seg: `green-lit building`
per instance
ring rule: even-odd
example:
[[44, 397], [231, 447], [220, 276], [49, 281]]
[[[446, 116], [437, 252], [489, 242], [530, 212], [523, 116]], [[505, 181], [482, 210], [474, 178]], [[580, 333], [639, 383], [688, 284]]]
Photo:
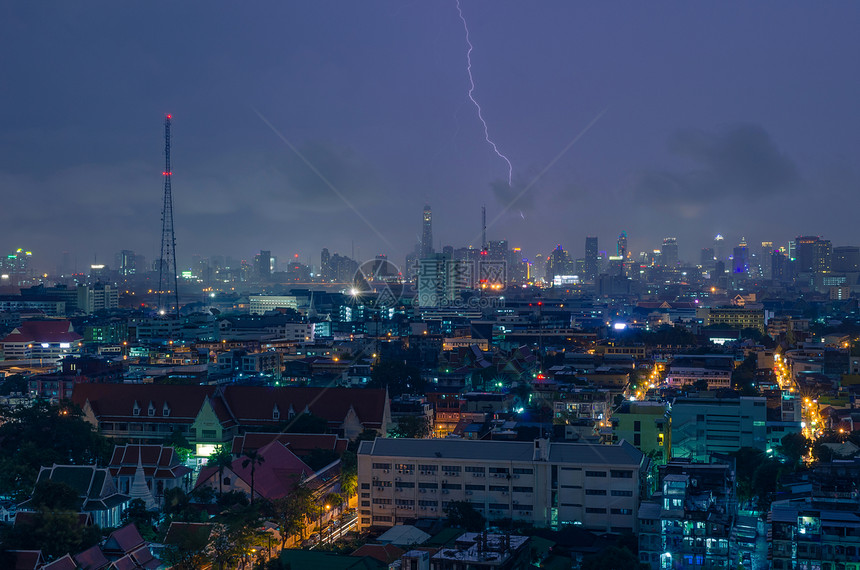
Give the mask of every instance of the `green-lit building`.
[[651, 458], [655, 466], [665, 464], [672, 454], [672, 421], [669, 403], [655, 401], [626, 401], [613, 414], [611, 419], [614, 442], [624, 439]]

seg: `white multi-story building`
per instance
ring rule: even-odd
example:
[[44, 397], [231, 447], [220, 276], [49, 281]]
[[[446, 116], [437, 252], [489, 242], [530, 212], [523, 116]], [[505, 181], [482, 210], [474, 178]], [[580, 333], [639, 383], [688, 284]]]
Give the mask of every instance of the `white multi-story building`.
[[446, 518], [445, 508], [453, 501], [468, 501], [489, 520], [510, 518], [527, 521], [538, 526], [581, 525], [586, 529], [599, 532], [637, 532], [638, 523], [637, 512], [649, 462], [646, 456], [626, 441], [613, 445], [574, 443], [556, 443], [542, 438], [531, 442], [509, 441], [479, 441], [448, 439], [378, 439], [361, 443], [358, 453], [359, 523], [362, 530], [372, 527], [388, 527], [417, 518]]
[[249, 298], [249, 314], [255, 314], [262, 315], [269, 311], [286, 308], [293, 309], [297, 309], [298, 305], [297, 298], [293, 296], [261, 295], [251, 295]]
[[734, 366], [733, 357], [722, 355], [678, 355], [672, 361], [667, 372], [666, 383], [671, 387], [678, 387], [694, 384], [699, 381], [706, 381], [709, 389], [731, 388], [731, 377]]

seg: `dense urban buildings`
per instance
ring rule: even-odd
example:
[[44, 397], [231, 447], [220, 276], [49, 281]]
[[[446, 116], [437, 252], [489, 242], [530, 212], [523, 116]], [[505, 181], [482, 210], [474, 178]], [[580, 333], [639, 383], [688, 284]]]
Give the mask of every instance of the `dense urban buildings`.
[[308, 569], [417, 570], [860, 570], [860, 240], [856, 228], [860, 115], [856, 113], [860, 12], [857, 5], [760, 4], [611, 7], [562, 2], [355, 2], [334, 1], [233, 6], [55, 3], [47, 10], [21, 2], [4, 5], [0, 148], [0, 570], [267, 570]]

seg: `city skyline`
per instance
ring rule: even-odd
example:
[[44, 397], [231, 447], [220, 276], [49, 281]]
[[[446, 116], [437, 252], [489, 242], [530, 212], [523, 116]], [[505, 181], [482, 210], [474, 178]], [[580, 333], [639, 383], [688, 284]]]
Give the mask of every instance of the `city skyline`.
[[677, 236], [681, 258], [693, 261], [717, 232], [731, 244], [740, 240], [786, 242], [797, 235], [823, 235], [837, 244], [857, 244], [851, 219], [859, 177], [849, 158], [857, 155], [858, 116], [850, 112], [860, 92], [860, 81], [849, 70], [860, 43], [855, 33], [860, 11], [854, 4], [819, 10], [799, 3], [771, 7], [728, 3], [716, 9], [627, 5], [625, 10], [551, 2], [536, 4], [461, 2], [469, 27], [475, 92], [496, 143], [513, 164], [513, 185], [507, 184], [507, 167], [488, 145], [468, 95], [467, 48], [455, 2], [404, 6], [388, 2], [267, 5], [267, 17], [247, 8], [174, 6], [57, 5], [50, 11], [27, 5], [12, 6], [2, 24], [6, 74], [14, 88], [0, 96], [6, 111], [0, 136], [0, 180], [7, 203], [0, 214], [5, 251], [24, 246], [45, 258], [68, 250], [80, 259], [110, 260], [117, 249], [130, 249], [155, 259], [159, 245], [163, 113], [173, 113], [177, 252], [180, 260], [220, 252], [242, 257], [263, 248], [316, 257], [321, 246], [349, 254], [353, 243], [364, 259], [381, 252], [401, 260], [420, 239], [419, 209], [429, 201], [434, 211], [436, 245], [480, 243], [480, 207], [488, 205], [488, 239], [506, 239], [528, 251], [547, 253], [560, 242], [576, 256], [585, 235], [596, 235], [609, 252], [622, 229], [630, 234], [630, 252], [655, 249], [666, 236]]

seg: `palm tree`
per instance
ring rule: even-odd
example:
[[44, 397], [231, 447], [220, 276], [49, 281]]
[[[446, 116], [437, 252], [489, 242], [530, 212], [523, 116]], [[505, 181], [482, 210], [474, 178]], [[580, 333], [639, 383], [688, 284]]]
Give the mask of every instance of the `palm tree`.
[[255, 486], [255, 472], [256, 466], [261, 465], [266, 459], [258, 453], [258, 450], [254, 450], [245, 450], [244, 453], [245, 458], [242, 462], [242, 467], [247, 468], [250, 464], [251, 470], [251, 493], [250, 502], [252, 506], [254, 502]]
[[224, 446], [218, 445], [210, 456], [208, 462], [213, 464], [218, 469], [219, 481], [219, 497], [223, 495], [223, 487], [222, 483], [224, 470], [232, 466], [232, 455]]

